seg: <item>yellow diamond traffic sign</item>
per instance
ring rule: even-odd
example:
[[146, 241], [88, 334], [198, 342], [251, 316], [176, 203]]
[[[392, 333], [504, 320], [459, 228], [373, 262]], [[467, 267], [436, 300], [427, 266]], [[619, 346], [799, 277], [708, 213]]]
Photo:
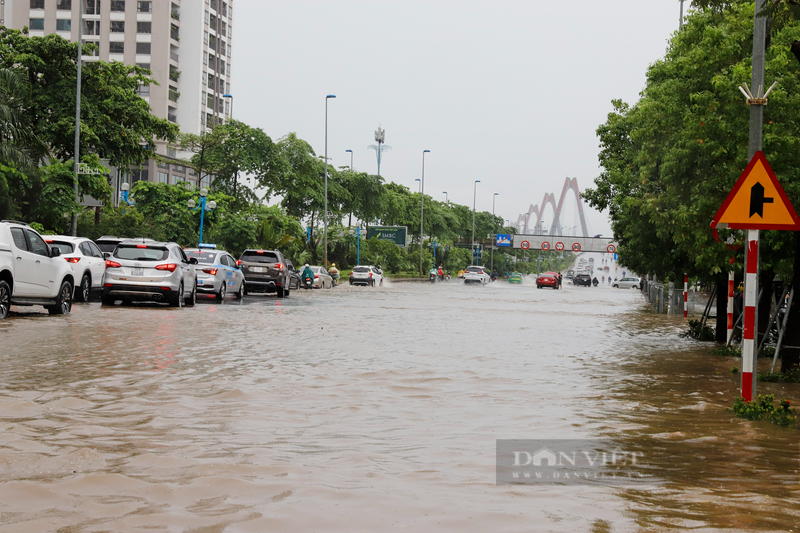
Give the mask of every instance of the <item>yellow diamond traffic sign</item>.
[[715, 229], [800, 230], [800, 220], [763, 153], [759, 150], [754, 156], [717, 213], [713, 218], [711, 227]]

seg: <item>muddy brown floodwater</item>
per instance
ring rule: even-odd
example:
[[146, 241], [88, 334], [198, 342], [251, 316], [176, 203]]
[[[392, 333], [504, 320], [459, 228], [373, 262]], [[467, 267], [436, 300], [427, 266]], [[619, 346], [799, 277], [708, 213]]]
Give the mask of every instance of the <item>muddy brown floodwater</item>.
[[[177, 309], [143, 305], [102, 307], [97, 303], [76, 305], [68, 317], [50, 317], [36, 309], [16, 308], [0, 329], [0, 532], [166, 531], [171, 532], [533, 531], [594, 532], [682, 530], [707, 531], [788, 531], [799, 528], [798, 430], [738, 420], [729, 411], [739, 383], [729, 370], [738, 360], [707, 355], [707, 346], [677, 337], [684, 319], [652, 314], [638, 291], [565, 286], [563, 292], [498, 282], [485, 287], [465, 287], [455, 281], [440, 284], [390, 283], [376, 289], [341, 287], [329, 291], [296, 292], [281, 302], [273, 296], [251, 296], [240, 302], [202, 299], [195, 308]], [[495, 485], [495, 439], [598, 439], [643, 452], [643, 466], [656, 482], [645, 486]], [[766, 384], [760, 390], [798, 400], [798, 386]]]

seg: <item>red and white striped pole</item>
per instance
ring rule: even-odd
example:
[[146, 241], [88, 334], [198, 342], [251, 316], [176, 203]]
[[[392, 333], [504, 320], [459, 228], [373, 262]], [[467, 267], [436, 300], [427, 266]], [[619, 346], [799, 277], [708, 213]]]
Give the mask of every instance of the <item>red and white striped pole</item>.
[[684, 286], [683, 299], [684, 313], [684, 317], [687, 318], [688, 316], [688, 274], [684, 273]]
[[[732, 269], [728, 273], [728, 287], [727, 310], [727, 344], [730, 345], [733, 334], [734, 324], [734, 297], [735, 293], [734, 278], [734, 273]], [[735, 261], [735, 257], [730, 259], [730, 264], [733, 265]]]
[[759, 230], [747, 230], [746, 266], [744, 292], [744, 317], [742, 351], [742, 396], [746, 402], [752, 401], [755, 391], [754, 370], [756, 313], [759, 253]]

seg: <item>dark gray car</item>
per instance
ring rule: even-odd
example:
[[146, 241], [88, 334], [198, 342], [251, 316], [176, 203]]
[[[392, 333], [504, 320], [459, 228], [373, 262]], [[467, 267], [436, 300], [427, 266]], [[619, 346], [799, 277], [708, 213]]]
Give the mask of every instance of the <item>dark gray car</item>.
[[240, 256], [238, 263], [245, 278], [245, 293], [262, 292], [275, 292], [278, 298], [282, 298], [289, 295], [291, 274], [286, 260], [280, 251], [272, 250], [247, 249]]

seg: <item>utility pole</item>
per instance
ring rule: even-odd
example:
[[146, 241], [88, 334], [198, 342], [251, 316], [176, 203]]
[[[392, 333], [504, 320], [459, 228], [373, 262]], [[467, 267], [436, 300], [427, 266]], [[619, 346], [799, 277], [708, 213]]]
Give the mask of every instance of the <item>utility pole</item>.
[[[80, 142], [81, 106], [81, 91], [82, 69], [82, 15], [83, 1], [78, 2], [78, 34], [77, 77], [76, 104], [76, 117], [74, 147], [74, 191], [76, 199], [76, 203], [80, 206], [79, 181]], [[77, 236], [77, 229], [78, 213], [72, 215], [71, 226], [71, 236]]]
[[682, 28], [683, 21], [684, 5], [684, 0], [681, 0], [680, 3], [680, 12], [679, 25], [679, 29]]
[[[758, 345], [758, 304], [757, 300], [758, 294], [759, 230], [746, 230], [745, 265], [747, 266], [745, 277], [745, 322], [743, 330], [742, 351], [742, 395], [748, 402], [756, 396], [757, 368], [756, 349]], [[765, 49], [767, 17], [758, 16], [767, 0], [756, 0], [755, 5], [751, 85], [754, 98], [748, 98], [747, 102], [750, 108], [749, 141], [748, 159], [752, 159], [756, 152], [761, 151], [763, 135], [763, 107], [766, 102], [764, 89]], [[748, 329], [748, 315], [752, 316]], [[755, 253], [755, 258], [749, 256]]]

